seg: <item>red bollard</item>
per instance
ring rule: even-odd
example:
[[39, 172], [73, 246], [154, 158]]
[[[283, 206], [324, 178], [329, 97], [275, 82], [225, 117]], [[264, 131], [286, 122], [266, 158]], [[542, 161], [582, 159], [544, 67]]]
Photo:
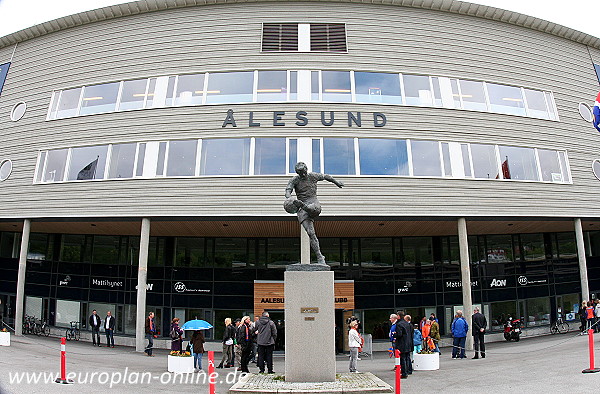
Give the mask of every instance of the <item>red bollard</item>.
[[593, 334], [594, 330], [589, 328], [588, 333], [589, 353], [590, 365], [589, 369], [585, 369], [581, 372], [584, 373], [591, 373], [600, 372], [600, 368], [596, 368], [594, 367], [595, 363], [594, 356], [594, 345]]
[[396, 383], [395, 392], [396, 394], [400, 394], [401, 392], [401, 370], [400, 355], [400, 351], [396, 349], [395, 352], [395, 371]]
[[66, 338], [62, 336], [61, 341], [61, 377], [56, 379], [55, 381], [56, 383], [67, 384], [72, 383], [72, 381], [66, 379]]
[[214, 355], [214, 351], [209, 351], [208, 354], [208, 372], [209, 390], [209, 394], [216, 394], [215, 383], [216, 375], [215, 377]]

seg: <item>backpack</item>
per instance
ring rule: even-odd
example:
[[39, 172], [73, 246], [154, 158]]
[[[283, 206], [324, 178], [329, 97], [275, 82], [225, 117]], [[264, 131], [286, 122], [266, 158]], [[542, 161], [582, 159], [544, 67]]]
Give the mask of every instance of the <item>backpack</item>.
[[170, 338], [173, 340], [175, 340], [179, 339], [179, 335], [180, 337], [178, 330], [177, 331], [175, 327], [172, 327], [170, 333]]

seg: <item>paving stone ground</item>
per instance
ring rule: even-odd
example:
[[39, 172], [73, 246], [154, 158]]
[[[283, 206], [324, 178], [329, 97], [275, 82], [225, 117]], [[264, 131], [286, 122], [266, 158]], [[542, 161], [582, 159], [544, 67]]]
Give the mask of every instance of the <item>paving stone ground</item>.
[[[60, 385], [52, 382], [60, 370], [60, 339], [54, 338], [26, 337], [12, 338], [11, 347], [0, 347], [0, 394], [41, 393], [45, 394], [62, 393], [137, 393], [141, 392], [182, 393], [208, 393], [206, 374], [200, 373], [176, 376], [167, 372], [167, 350], [156, 350], [156, 357], [147, 357], [127, 347], [97, 348], [86, 342], [67, 342], [67, 372], [75, 374], [76, 383], [71, 385]], [[402, 393], [421, 393], [425, 391], [433, 391], [437, 393], [482, 394], [503, 394], [507, 392], [546, 393], [558, 392], [587, 393], [598, 392], [600, 385], [600, 374], [582, 374], [581, 371], [589, 366], [588, 350], [588, 338], [574, 333], [569, 334], [523, 339], [517, 343], [500, 342], [488, 344], [488, 355], [487, 359], [471, 360], [471, 352], [466, 360], [451, 360], [449, 349], [443, 347], [439, 371], [417, 371], [407, 379], [402, 381]], [[372, 373], [390, 385], [394, 385], [393, 359], [388, 358], [387, 352], [376, 353], [373, 360], [363, 358], [357, 365], [359, 371]], [[240, 374], [230, 369], [218, 369], [217, 394], [224, 394], [240, 379]], [[337, 373], [348, 373], [348, 355], [338, 355], [336, 365]], [[284, 373], [284, 355], [278, 352], [275, 356], [275, 372]], [[595, 335], [595, 342], [597, 365], [600, 364], [600, 335]], [[258, 372], [257, 368], [251, 363], [250, 372]], [[16, 383], [15, 376], [25, 378], [20, 383]], [[39, 381], [30, 380], [32, 376], [41, 376]], [[216, 353], [216, 359], [220, 361], [220, 353]], [[203, 362], [206, 367], [207, 360], [205, 355]], [[43, 378], [49, 379], [47, 384]]]

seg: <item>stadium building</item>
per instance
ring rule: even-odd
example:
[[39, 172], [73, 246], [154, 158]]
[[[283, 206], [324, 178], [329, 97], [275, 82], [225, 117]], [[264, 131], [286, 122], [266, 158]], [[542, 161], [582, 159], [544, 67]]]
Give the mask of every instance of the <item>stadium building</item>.
[[556, 24], [513, 12], [453, 0], [305, 1], [142, 0], [85, 12], [47, 22], [0, 38], [0, 314], [20, 334], [24, 315], [45, 319], [59, 328], [78, 320], [84, 328], [91, 309], [114, 311], [118, 334], [143, 341], [143, 316], [155, 310], [165, 334], [172, 317], [205, 319], [217, 327], [210, 335], [219, 340], [224, 319], [271, 310], [273, 319], [284, 321], [282, 281], [285, 266], [300, 260], [300, 229], [296, 217], [283, 211], [284, 192], [296, 162], [304, 161], [311, 171], [327, 173], [344, 182], [342, 190], [324, 181], [318, 189], [323, 211], [316, 227], [322, 250], [336, 275], [336, 325], [352, 314], [359, 316], [366, 334], [385, 340], [389, 313], [402, 308], [417, 318], [435, 312], [446, 334], [456, 309], [481, 305], [493, 331], [499, 331], [508, 316], [525, 318], [527, 329], [548, 326], [561, 313], [574, 320], [578, 302], [600, 292], [599, 133], [580, 115], [599, 90], [600, 39]]

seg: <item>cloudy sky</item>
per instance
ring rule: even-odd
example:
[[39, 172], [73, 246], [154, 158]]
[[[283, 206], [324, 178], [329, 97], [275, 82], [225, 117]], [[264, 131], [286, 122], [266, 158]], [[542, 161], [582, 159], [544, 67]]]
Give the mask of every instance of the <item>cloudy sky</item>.
[[[569, 1], [561, 0], [479, 0], [473, 2], [510, 10], [537, 17], [567, 26], [600, 38], [600, 0], [573, 0]], [[0, 0], [0, 37], [11, 33], [43, 22], [83, 11], [126, 2], [126, 0]]]

